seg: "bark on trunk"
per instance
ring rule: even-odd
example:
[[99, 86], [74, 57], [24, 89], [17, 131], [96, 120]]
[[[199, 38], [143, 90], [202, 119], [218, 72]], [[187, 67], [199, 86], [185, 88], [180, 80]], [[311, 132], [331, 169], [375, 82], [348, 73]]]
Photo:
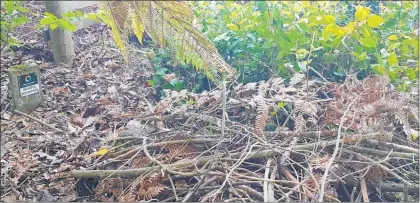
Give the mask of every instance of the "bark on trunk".
[[[72, 38], [72, 33], [69, 31], [65, 31], [59, 27], [52, 31], [50, 29], [51, 45], [55, 62], [61, 62], [72, 66], [75, 55], [74, 46]], [[46, 11], [51, 13], [59, 17], [65, 10], [63, 5], [63, 1], [45, 1]]]

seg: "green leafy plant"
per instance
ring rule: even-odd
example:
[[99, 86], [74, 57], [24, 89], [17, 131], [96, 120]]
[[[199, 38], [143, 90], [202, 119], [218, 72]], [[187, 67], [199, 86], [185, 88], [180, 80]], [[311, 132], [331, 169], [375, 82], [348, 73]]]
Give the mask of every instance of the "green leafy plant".
[[153, 77], [153, 79], [148, 81], [149, 85], [153, 86], [154, 87], [160, 87], [163, 89], [167, 89], [180, 91], [184, 88], [184, 84], [182, 80], [180, 80], [174, 75], [172, 75], [173, 71], [173, 67], [171, 63], [172, 59], [169, 51], [168, 51], [164, 49], [159, 49], [156, 56], [152, 59], [154, 66], [155, 71]]
[[194, 92], [200, 92], [204, 90], [208, 90], [209, 86], [215, 86], [210, 81], [204, 74], [194, 71], [192, 67], [188, 65], [183, 62], [173, 58], [173, 54], [171, 54], [171, 50], [167, 48], [161, 48], [156, 51], [156, 56], [153, 57], [152, 61], [154, 65], [154, 74], [152, 80], [147, 81], [148, 85], [154, 87], [158, 89], [166, 89], [179, 91], [183, 89], [187, 89]]
[[29, 10], [21, 6], [22, 1], [1, 1], [1, 33], [0, 38], [1, 48], [2, 52], [6, 47], [17, 46], [21, 45], [20, 44], [16, 38], [11, 35], [14, 29], [19, 26], [28, 22], [28, 18], [23, 14], [29, 12]]
[[317, 76], [321, 75], [332, 80], [342, 80], [346, 73], [357, 73], [362, 78], [372, 73], [387, 74], [400, 90], [406, 90], [415, 82], [418, 74], [418, 37], [413, 34], [413, 27], [418, 21], [418, 2], [346, 2], [334, 1], [312, 2], [270, 2], [256, 1], [243, 3], [231, 2], [193, 2], [193, 11], [197, 18], [197, 23], [201, 25], [201, 31], [213, 41], [224, 59], [234, 67], [241, 75], [239, 79], [245, 82], [267, 79], [270, 75], [277, 74], [287, 78], [291, 73], [298, 71]]
[[[11, 34], [13, 30], [19, 26], [24, 24], [29, 21], [27, 17], [23, 14], [31, 14], [35, 16], [38, 15], [31, 12], [26, 8], [21, 5], [22, 1], [2, 1], [1, 4], [1, 39], [0, 37], [2, 51], [6, 47], [17, 46], [21, 45]], [[97, 14], [87, 13], [89, 14], [84, 14], [80, 11], [70, 11], [61, 15], [61, 18], [58, 17], [48, 12], [43, 12], [43, 17], [35, 28], [39, 29], [47, 27], [53, 31], [59, 27], [65, 30], [72, 31], [72, 32], [76, 30], [76, 26], [74, 23], [83, 17], [86, 17], [93, 20], [97, 20]]]
[[69, 11], [69, 12], [62, 14], [62, 18], [60, 18], [48, 12], [44, 12], [43, 15], [44, 16], [37, 27], [39, 29], [44, 27], [48, 27], [50, 30], [54, 30], [59, 27], [63, 29], [64, 30], [72, 31], [73, 33], [76, 29], [76, 25], [73, 23], [75, 22], [86, 15], [81, 12], [82, 11]]

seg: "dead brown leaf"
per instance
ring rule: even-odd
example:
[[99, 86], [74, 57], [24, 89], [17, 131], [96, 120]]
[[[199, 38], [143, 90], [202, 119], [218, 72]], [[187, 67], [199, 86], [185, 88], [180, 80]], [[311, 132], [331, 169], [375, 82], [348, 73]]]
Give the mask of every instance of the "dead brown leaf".
[[71, 123], [80, 127], [82, 127], [84, 122], [82, 117], [78, 116], [76, 116], [71, 119]]
[[69, 87], [55, 87], [54, 88], [53, 87], [51, 91], [54, 95], [67, 94], [70, 92], [68, 88]]
[[94, 77], [94, 74], [92, 73], [87, 73], [83, 75], [83, 78], [86, 79], [90, 79]]
[[134, 117], [139, 115], [139, 113], [124, 113], [122, 114], [117, 116], [116, 118], [127, 118]]
[[111, 103], [111, 101], [107, 98], [101, 98], [97, 100], [97, 103], [99, 103], [99, 105], [104, 106], [112, 104]]
[[176, 75], [172, 73], [173, 74], [166, 74], [164, 77], [164, 78], [166, 82], [170, 82], [172, 80], [176, 78]]
[[114, 61], [110, 60], [110, 61], [105, 62], [105, 67], [109, 68], [113, 68], [113, 69], [121, 67], [121, 66]]

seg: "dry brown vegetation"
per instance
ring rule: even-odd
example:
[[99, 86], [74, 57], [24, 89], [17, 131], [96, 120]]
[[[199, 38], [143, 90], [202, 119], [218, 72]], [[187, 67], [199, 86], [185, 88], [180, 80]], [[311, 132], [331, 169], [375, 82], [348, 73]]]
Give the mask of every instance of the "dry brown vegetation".
[[[418, 86], [410, 93], [402, 93], [393, 89], [386, 77], [373, 75], [361, 81], [349, 75], [343, 83], [332, 83], [309, 79], [303, 74], [296, 73], [289, 81], [276, 77], [256, 83], [239, 84], [233, 80], [215, 89], [199, 93], [184, 91], [168, 91], [164, 99], [158, 99], [154, 88], [143, 85], [152, 73], [150, 61], [137, 52], [129, 52], [130, 64], [124, 64], [122, 58], [103, 25], [96, 25], [74, 33], [77, 53], [74, 68], [52, 63], [41, 57], [48, 50], [38, 31], [27, 28], [35, 37], [24, 42], [30, 47], [37, 47], [44, 52], [29, 53], [19, 49], [15, 54], [2, 54], [1, 67], [2, 95], [1, 105], [2, 109], [1, 132], [2, 138], [1, 201], [153, 201], [211, 202], [220, 201], [332, 201], [394, 201], [397, 195], [403, 195], [400, 199], [414, 201], [419, 199], [419, 140], [413, 140], [412, 132], [419, 132], [418, 109], [419, 103]], [[32, 115], [66, 132], [58, 133], [25, 117], [7, 112], [10, 101], [6, 68], [26, 61], [38, 63], [41, 67], [45, 101]], [[27, 4], [33, 11], [40, 11], [44, 8], [38, 3]], [[17, 30], [15, 35], [24, 36], [27, 30]]]

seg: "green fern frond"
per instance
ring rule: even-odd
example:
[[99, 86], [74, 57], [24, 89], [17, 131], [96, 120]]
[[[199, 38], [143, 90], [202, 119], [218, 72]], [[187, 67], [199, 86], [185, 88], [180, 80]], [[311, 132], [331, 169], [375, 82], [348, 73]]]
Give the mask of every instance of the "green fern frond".
[[[116, 43], [126, 57], [125, 46], [120, 35], [127, 33], [126, 24], [129, 18], [131, 21], [131, 25], [134, 32], [141, 43], [144, 31], [161, 47], [169, 45], [175, 50], [175, 57], [191, 65], [196, 69], [206, 74], [215, 82], [221, 78], [221, 73], [226, 73], [227, 77], [235, 75], [235, 71], [231, 66], [227, 64], [219, 54], [215, 46], [201, 33], [193, 26], [193, 22], [194, 16], [191, 10], [185, 2], [171, 1], [111, 1], [107, 1], [101, 5], [110, 19], [106, 22], [113, 31], [113, 36]], [[213, 68], [218, 71], [208, 71]]]
[[129, 5], [127, 4], [122, 4], [117, 2], [119, 1], [107, 1], [108, 8], [110, 9], [110, 13], [116, 24], [116, 25], [121, 32], [124, 30], [126, 22], [128, 17], [129, 11]]
[[116, 44], [120, 49], [122, 52], [125, 61], [128, 62], [127, 50], [126, 50], [124, 42], [121, 36], [123, 33], [126, 21], [128, 16], [129, 11], [128, 13], [129, 8], [127, 4], [122, 4], [117, 1], [105, 1], [100, 3], [100, 5], [103, 9], [104, 12], [101, 18], [112, 30], [112, 36]]
[[[143, 22], [138, 14], [134, 13], [132, 17], [132, 26], [134, 33], [138, 39], [142, 39], [145, 29], [144, 31], [144, 26]], [[142, 44], [142, 40], [139, 40], [140, 44]]]

